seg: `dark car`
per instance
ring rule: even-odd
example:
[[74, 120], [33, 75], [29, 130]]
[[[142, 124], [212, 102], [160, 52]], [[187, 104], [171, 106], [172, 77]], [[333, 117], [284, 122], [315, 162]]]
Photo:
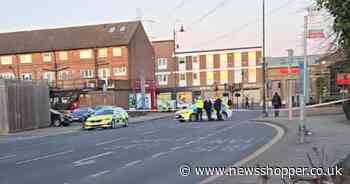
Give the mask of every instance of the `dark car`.
[[67, 126], [71, 124], [73, 120], [72, 118], [73, 117], [67, 114], [64, 114], [56, 110], [52, 109], [50, 109], [51, 121], [51, 126], [59, 127], [60, 126]]
[[81, 108], [74, 110], [71, 114], [72, 118], [74, 122], [83, 122], [94, 113], [94, 110], [91, 108], [85, 107], [87, 108]]

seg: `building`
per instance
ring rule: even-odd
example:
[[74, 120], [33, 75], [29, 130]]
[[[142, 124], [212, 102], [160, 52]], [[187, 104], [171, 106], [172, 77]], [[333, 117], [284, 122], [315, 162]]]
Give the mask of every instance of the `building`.
[[[247, 97], [250, 103], [261, 104], [262, 88], [262, 76], [261, 47], [234, 48], [211, 50], [205, 50], [182, 52], [177, 52], [174, 56], [174, 40], [166, 40], [162, 41], [152, 42], [155, 49], [156, 65], [157, 91], [159, 101], [158, 104], [162, 104], [169, 100], [172, 104], [169, 105], [180, 107], [185, 106], [192, 102], [198, 96], [213, 98], [218, 97], [222, 97], [225, 99], [233, 99], [234, 103], [241, 104]], [[236, 98], [236, 93], [241, 96]]]
[[[125, 107], [134, 106], [134, 103], [130, 104], [128, 98], [136, 98], [141, 91], [145, 90], [148, 103], [144, 105], [150, 108], [155, 106], [155, 89], [153, 85], [154, 81], [154, 51], [150, 42], [140, 21], [135, 21], [131, 22], [126, 22], [63, 28], [3, 33], [0, 34], [0, 77], [5, 78], [16, 78], [24, 80], [47, 80], [52, 87], [63, 89], [91, 89], [91, 93], [89, 93], [82, 98], [82, 103], [87, 105], [108, 104], [112, 104]], [[108, 91], [102, 95], [99, 92], [106, 83], [108, 87]]]

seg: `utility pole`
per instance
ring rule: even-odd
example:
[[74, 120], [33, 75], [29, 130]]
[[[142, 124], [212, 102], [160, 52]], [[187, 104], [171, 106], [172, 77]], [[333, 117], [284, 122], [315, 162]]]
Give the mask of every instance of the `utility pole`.
[[[95, 72], [96, 88], [98, 88], [99, 74], [99, 67], [103, 65], [108, 65], [108, 63], [106, 62], [99, 62], [98, 57], [98, 50], [96, 46], [93, 50], [94, 60], [95, 67], [94, 67], [95, 69], [94, 74]], [[104, 84], [107, 85], [107, 83]]]
[[263, 0], [263, 52], [262, 63], [263, 75], [262, 73], [263, 81], [263, 113], [266, 118], [268, 115], [267, 111], [266, 110], [266, 49], [265, 32], [265, 0]]
[[293, 61], [294, 53], [295, 52], [291, 49], [289, 49], [288, 52], [288, 80], [287, 78], [288, 84], [288, 102], [289, 110], [288, 108], [289, 116], [288, 115], [290, 121], [291, 120], [293, 119], [292, 104], [292, 91], [291, 70], [291, 65]]
[[58, 73], [61, 71], [67, 70], [70, 67], [67, 67], [59, 68], [56, 58], [56, 54], [54, 49], [52, 49], [53, 57], [54, 65], [53, 69], [42, 69], [46, 71], [54, 72], [55, 76], [55, 87], [57, 90], [58, 86]]

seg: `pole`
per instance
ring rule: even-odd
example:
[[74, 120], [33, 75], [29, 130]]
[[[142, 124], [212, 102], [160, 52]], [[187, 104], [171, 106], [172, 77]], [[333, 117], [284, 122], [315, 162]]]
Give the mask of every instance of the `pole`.
[[303, 84], [302, 89], [303, 89], [301, 93], [300, 94], [300, 120], [299, 127], [300, 143], [304, 143], [305, 141], [305, 131], [306, 127], [305, 122], [305, 101], [307, 86], [306, 82], [307, 68], [307, 44], [308, 20], [308, 16], [305, 16], [304, 19], [304, 45], [303, 43], [304, 48], [304, 52], [303, 71], [302, 80]]
[[263, 73], [262, 71], [263, 77], [263, 95], [263, 113], [266, 118], [268, 115], [266, 109], [266, 49], [265, 32], [265, 0], [263, 0], [263, 55], [262, 59], [263, 59], [262, 65]]
[[292, 52], [295, 52], [291, 49], [289, 49], [288, 52], [288, 102], [289, 110], [288, 108], [289, 116], [288, 115], [290, 121], [291, 120], [293, 119], [292, 104], [292, 91], [291, 74], [291, 65], [293, 61], [293, 57], [294, 53]]

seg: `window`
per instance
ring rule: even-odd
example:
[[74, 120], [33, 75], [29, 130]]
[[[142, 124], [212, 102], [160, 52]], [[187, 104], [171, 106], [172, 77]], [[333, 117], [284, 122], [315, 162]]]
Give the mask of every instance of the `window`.
[[256, 66], [256, 52], [249, 52], [248, 55], [248, 66]]
[[220, 83], [223, 84], [227, 84], [228, 82], [228, 71], [227, 70], [225, 71], [221, 71], [220, 74]]
[[206, 63], [207, 69], [213, 69], [214, 67], [214, 60], [213, 62], [214, 58], [213, 60], [214, 56], [212, 55], [207, 55], [206, 58]]
[[54, 79], [54, 72], [44, 72], [42, 75], [43, 80], [47, 80], [48, 82], [52, 82]]
[[158, 80], [158, 84], [161, 85], [167, 85], [168, 83], [168, 75], [165, 74], [161, 74], [157, 76]]
[[81, 50], [80, 53], [80, 59], [88, 59], [92, 57], [92, 53], [91, 50]]
[[163, 69], [167, 69], [167, 58], [158, 58], [158, 68], [159, 70]]
[[1, 64], [4, 65], [11, 65], [12, 63], [12, 56], [2, 56], [1, 59]]
[[178, 65], [179, 71], [185, 71], [186, 69], [186, 58], [184, 57], [179, 57], [179, 67]]
[[103, 69], [99, 69], [98, 74], [99, 72], [99, 78], [105, 80], [109, 78], [110, 76], [110, 70], [107, 68], [101, 68]]
[[31, 55], [29, 54], [25, 54], [27, 55], [20, 55], [20, 62], [23, 63], [31, 63], [32, 61]]
[[186, 73], [180, 73], [179, 76], [179, 80], [180, 78], [179, 82], [179, 86], [182, 87], [186, 86], [187, 85], [186, 78]]
[[127, 74], [127, 69], [125, 65], [121, 66], [119, 66], [113, 69], [113, 72], [114, 76], [126, 76]]
[[59, 59], [62, 60], [68, 60], [68, 53], [66, 51], [62, 51], [60, 52], [59, 53]]
[[30, 73], [24, 73], [23, 75], [22, 73], [22, 78], [23, 80], [27, 80], [31, 81], [32, 79], [32, 74]]
[[220, 57], [220, 68], [227, 68], [228, 65], [227, 54], [221, 54]]
[[213, 85], [214, 83], [214, 72], [207, 72], [207, 85]]
[[241, 53], [234, 53], [234, 67], [236, 68], [240, 68], [242, 66], [241, 59]]
[[87, 69], [89, 70], [81, 70], [81, 76], [85, 79], [93, 78], [94, 74], [94, 71], [92, 70]]
[[58, 74], [58, 79], [61, 80], [69, 80], [70, 78], [70, 72], [68, 71], [60, 71]]
[[113, 48], [112, 52], [113, 50], [113, 56], [122, 56], [122, 49], [119, 47], [115, 47], [117, 48]]
[[104, 58], [107, 57], [108, 52], [107, 48], [102, 48], [98, 50], [98, 55], [100, 58]]
[[12, 73], [0, 73], [0, 79], [15, 79], [16, 78], [14, 74]]
[[52, 53], [43, 53], [42, 56], [44, 62], [51, 62], [52, 58]]
[[248, 76], [248, 82], [251, 83], [255, 83], [257, 79], [256, 76], [256, 68], [249, 68], [248, 70], [248, 74], [249, 78]]
[[199, 86], [200, 84], [200, 73], [193, 73], [192, 76], [193, 82], [193, 86]]
[[195, 70], [199, 70], [200, 68], [199, 61], [198, 60], [198, 56], [192, 56], [192, 69]]
[[234, 70], [234, 83], [237, 84], [242, 83], [242, 70], [238, 69], [240, 70], [235, 69], [237, 70]]

